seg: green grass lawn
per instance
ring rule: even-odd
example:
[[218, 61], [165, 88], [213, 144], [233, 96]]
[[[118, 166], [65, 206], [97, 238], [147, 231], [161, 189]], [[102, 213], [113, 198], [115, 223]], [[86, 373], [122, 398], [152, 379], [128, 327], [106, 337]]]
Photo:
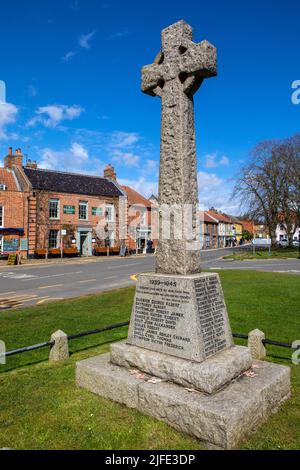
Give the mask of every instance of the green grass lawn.
[[299, 248], [288, 247], [290, 248], [271, 248], [271, 255], [267, 249], [256, 250], [255, 254], [253, 254], [252, 249], [250, 249], [244, 252], [234, 252], [222, 258], [224, 259], [245, 260], [258, 259], [270, 259], [275, 258], [277, 259], [298, 258], [299, 254]]
[[[197, 441], [174, 430], [164, 424], [127, 408], [94, 395], [75, 386], [74, 367], [77, 360], [108, 351], [109, 343], [126, 336], [126, 328], [70, 341], [71, 358], [57, 365], [45, 362], [48, 356], [48, 348], [8, 358], [6, 366], [0, 365], [0, 401], [0, 447], [10, 447], [18, 449], [197, 449], [202, 448]], [[299, 305], [300, 301], [300, 277], [291, 275], [243, 271], [221, 271], [220, 274], [233, 331], [245, 333], [257, 327], [263, 330], [268, 338], [289, 342], [300, 339]], [[97, 328], [129, 319], [134, 291], [133, 287], [97, 295], [24, 309], [0, 313], [0, 339], [6, 341], [8, 349], [46, 341], [54, 330], [61, 329], [70, 334], [92, 328]], [[298, 449], [300, 445], [300, 366], [292, 366], [293, 397], [255, 434], [240, 447], [251, 449]], [[291, 351], [283, 348], [268, 347], [268, 360], [291, 366]]]

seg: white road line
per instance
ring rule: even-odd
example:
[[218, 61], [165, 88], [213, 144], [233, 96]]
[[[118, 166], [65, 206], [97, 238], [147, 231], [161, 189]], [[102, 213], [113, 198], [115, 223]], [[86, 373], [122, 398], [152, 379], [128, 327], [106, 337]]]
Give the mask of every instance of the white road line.
[[[60, 274], [49, 275], [45, 276], [37, 276], [34, 278], [38, 279], [42, 279], [55, 277], [59, 277], [68, 275], [73, 274], [78, 274], [82, 273], [82, 271], [79, 271], [75, 272], [68, 272]], [[23, 279], [23, 281], [29, 281], [33, 279], [31, 279]]]
[[88, 280], [82, 280], [78, 282], [80, 283], [87, 283], [97, 281], [97, 279], [90, 279]]
[[11, 295], [12, 294], [16, 294], [16, 291], [12, 291], [10, 292], [0, 293], [0, 298], [3, 296]]
[[117, 276], [112, 276], [108, 277], [102, 279], [104, 280], [108, 280], [117, 278]]
[[38, 287], [38, 289], [49, 289], [47, 288], [61, 287], [65, 285], [63, 284], [58, 284], [54, 285], [42, 286]]
[[107, 268], [108, 270], [117, 269], [124, 267], [128, 267], [135, 266], [143, 264], [143, 262], [137, 262], [139, 263], [134, 262], [136, 263], [124, 264], [115, 266], [111, 266]]

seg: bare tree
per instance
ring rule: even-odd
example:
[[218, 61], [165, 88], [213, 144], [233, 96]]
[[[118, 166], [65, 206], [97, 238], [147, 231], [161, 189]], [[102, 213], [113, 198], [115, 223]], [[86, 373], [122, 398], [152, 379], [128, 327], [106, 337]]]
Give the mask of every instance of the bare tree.
[[282, 223], [285, 227], [291, 244], [295, 228], [295, 217], [299, 196], [299, 166], [300, 144], [300, 135], [295, 136], [281, 141], [266, 141], [259, 144], [254, 148], [250, 155], [250, 162], [243, 168], [242, 168], [236, 182], [233, 193], [233, 197], [239, 198], [244, 209], [248, 212], [252, 219], [257, 220], [267, 225], [273, 245], [276, 241], [276, 228], [278, 223]]

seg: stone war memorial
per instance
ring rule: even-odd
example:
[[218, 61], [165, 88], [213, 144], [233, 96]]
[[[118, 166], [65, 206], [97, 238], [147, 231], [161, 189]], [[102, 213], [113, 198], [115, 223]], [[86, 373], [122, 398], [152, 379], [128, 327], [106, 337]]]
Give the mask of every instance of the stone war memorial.
[[[109, 353], [78, 362], [76, 372], [77, 385], [93, 392], [163, 421], [175, 428], [201, 440], [207, 447], [229, 449], [237, 447], [240, 441], [252, 432], [270, 416], [290, 394], [290, 371], [288, 367], [256, 360], [253, 368], [253, 362], [249, 348], [234, 345], [223, 293], [218, 273], [201, 273], [196, 215], [198, 207], [198, 197], [193, 96], [205, 79], [217, 75], [216, 49], [207, 40], [197, 44], [192, 41], [192, 28], [182, 20], [162, 30], [162, 47], [153, 64], [142, 68], [142, 91], [152, 96], [160, 96], [162, 101], [160, 171], [159, 182], [159, 212], [160, 216], [159, 243], [156, 260], [156, 273], [139, 274], [127, 341], [111, 344]], [[165, 238], [161, 226], [164, 222], [162, 206], [173, 206], [189, 208], [191, 231], [184, 237], [175, 236], [175, 220], [171, 216], [169, 236]]]

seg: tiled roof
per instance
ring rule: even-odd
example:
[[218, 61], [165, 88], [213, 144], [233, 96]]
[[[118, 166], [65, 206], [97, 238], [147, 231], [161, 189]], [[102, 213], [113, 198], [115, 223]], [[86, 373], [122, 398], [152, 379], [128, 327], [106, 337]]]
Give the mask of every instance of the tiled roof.
[[142, 205], [146, 207], [150, 208], [152, 205], [151, 201], [150, 201], [144, 197], [139, 193], [133, 189], [127, 186], [121, 186], [122, 189], [126, 192], [127, 196], [128, 202], [130, 206], [135, 205]]
[[207, 211], [208, 215], [210, 215], [214, 218], [221, 222], [230, 223], [232, 223], [232, 221], [230, 217], [223, 214], [218, 213], [213, 211]]
[[203, 211], [199, 211], [198, 213], [202, 222], [203, 220], [205, 224], [206, 223], [218, 224], [217, 220], [215, 220], [212, 216], [207, 213], [209, 212]]
[[63, 193], [68, 193], [84, 195], [105, 196], [117, 197], [123, 195], [114, 183], [105, 178], [80, 174], [56, 171], [49, 170], [28, 168], [24, 167], [24, 171], [31, 184], [33, 189], [56, 192]]
[[0, 184], [2, 184], [6, 185], [8, 191], [18, 191], [19, 189], [15, 178], [13, 172], [5, 168], [0, 168]]

